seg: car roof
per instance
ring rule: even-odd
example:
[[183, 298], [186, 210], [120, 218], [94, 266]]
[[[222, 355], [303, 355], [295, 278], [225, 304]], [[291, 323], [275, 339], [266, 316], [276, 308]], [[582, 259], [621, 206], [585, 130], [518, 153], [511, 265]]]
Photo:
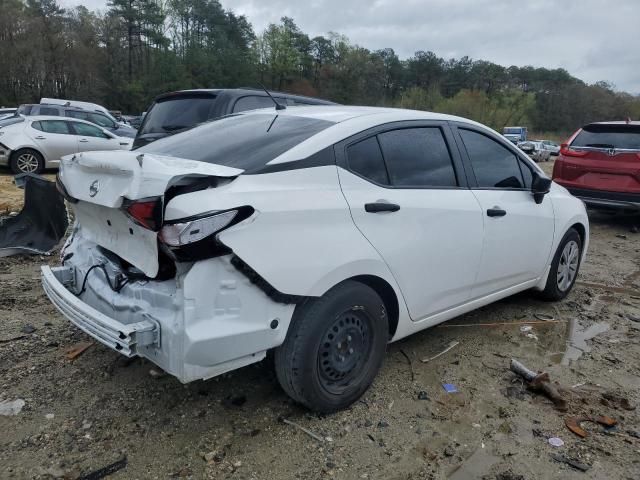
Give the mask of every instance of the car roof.
[[66, 121], [70, 121], [84, 123], [89, 125], [95, 126], [102, 129], [104, 128], [91, 122], [81, 119], [76, 118], [66, 117], [47, 115], [34, 115], [36, 116], [31, 116], [25, 117], [30, 121], [51, 120]]
[[601, 122], [593, 122], [586, 125], [584, 126], [587, 127], [591, 125], [625, 125], [640, 126], [640, 121], [605, 121]]
[[[155, 97], [154, 101], [162, 100], [167, 98], [196, 93], [208, 93], [214, 95], [226, 94], [241, 97], [239, 96], [252, 95], [267, 96], [266, 92], [262, 89], [244, 88], [231, 88], [229, 89], [192, 89], [182, 90], [164, 93]], [[335, 103], [327, 100], [291, 93], [269, 90], [270, 94], [278, 96], [284, 96], [295, 99], [302, 99], [316, 102], [320, 104], [335, 105]]]

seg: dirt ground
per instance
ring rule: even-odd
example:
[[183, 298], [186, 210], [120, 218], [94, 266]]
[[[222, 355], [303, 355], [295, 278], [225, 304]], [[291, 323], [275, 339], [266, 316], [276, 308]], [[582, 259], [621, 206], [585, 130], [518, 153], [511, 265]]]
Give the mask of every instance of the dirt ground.
[[[591, 248], [574, 290], [564, 301], [554, 304], [540, 301], [531, 293], [522, 293], [390, 345], [384, 365], [372, 388], [349, 410], [325, 417], [311, 414], [291, 402], [279, 387], [268, 360], [217, 378], [183, 385], [139, 358], [131, 361], [96, 343], [74, 361], [66, 360], [65, 350], [89, 339], [53, 309], [40, 287], [38, 266], [57, 263], [57, 257], [13, 257], [0, 260], [0, 402], [21, 399], [26, 403], [18, 415], [0, 417], [0, 478], [102, 478], [86, 475], [126, 457], [126, 465], [109, 478], [128, 479], [202, 478], [211, 479], [485, 479], [490, 480], [571, 479], [640, 479], [640, 383], [640, 233], [636, 233], [640, 218], [591, 212]], [[511, 356], [533, 369], [546, 370], [552, 379], [568, 388], [569, 412], [559, 412], [546, 397], [529, 391], [508, 369]], [[590, 434], [584, 440], [564, 427], [567, 416], [592, 414], [612, 416], [619, 424], [608, 430], [593, 424], [583, 424]], [[420, 360], [443, 351], [453, 342], [460, 342], [448, 352], [425, 364]], [[281, 419], [290, 420], [321, 437], [321, 442]], [[6, 177], [0, 176], [0, 199], [7, 199], [5, 191]], [[441, 384], [453, 383], [459, 392], [447, 394]], [[564, 446], [550, 446], [550, 437], [562, 438]], [[571, 459], [574, 467], [556, 459]], [[491, 327], [485, 323], [507, 323]]]

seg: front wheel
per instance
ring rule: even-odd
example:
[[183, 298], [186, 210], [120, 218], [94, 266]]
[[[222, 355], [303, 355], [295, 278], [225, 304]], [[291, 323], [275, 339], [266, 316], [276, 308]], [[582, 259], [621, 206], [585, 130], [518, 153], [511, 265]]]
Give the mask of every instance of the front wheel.
[[275, 366], [278, 379], [286, 393], [294, 399], [312, 410], [325, 413], [336, 411], [347, 407], [358, 399], [369, 387], [381, 366], [385, 352], [388, 338], [388, 321], [385, 306], [375, 291], [360, 282], [346, 281], [332, 289], [320, 298], [311, 299], [297, 307], [285, 341], [275, 352]]
[[556, 301], [565, 298], [572, 288], [576, 280], [580, 265], [582, 254], [582, 241], [579, 234], [575, 229], [571, 228], [567, 232], [560, 243], [552, 262], [545, 288], [542, 292], [542, 297], [548, 300]]

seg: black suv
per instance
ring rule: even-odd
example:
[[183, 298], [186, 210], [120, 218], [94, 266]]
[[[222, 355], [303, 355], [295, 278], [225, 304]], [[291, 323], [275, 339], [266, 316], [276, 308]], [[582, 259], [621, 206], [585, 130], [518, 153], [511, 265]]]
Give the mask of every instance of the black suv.
[[[156, 140], [190, 128], [204, 122], [226, 115], [243, 111], [264, 108], [275, 107], [273, 100], [262, 90], [244, 89], [210, 89], [188, 90], [167, 93], [157, 96], [145, 115], [134, 142], [133, 148], [141, 147]], [[279, 104], [286, 106], [321, 105], [336, 105], [332, 102], [315, 98], [279, 92], [269, 92], [276, 99]]]
[[136, 130], [131, 127], [117, 123], [113, 119], [102, 113], [82, 109], [68, 106], [49, 104], [22, 104], [17, 110], [16, 115], [34, 116], [39, 115], [46, 115], [75, 118], [84, 120], [90, 122], [108, 130], [116, 136], [131, 138], [136, 137]]

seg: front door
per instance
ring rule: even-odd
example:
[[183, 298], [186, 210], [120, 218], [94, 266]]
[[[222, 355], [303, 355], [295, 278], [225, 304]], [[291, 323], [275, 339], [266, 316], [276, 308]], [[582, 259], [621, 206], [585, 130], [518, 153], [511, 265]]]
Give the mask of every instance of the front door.
[[472, 191], [481, 206], [484, 222], [484, 243], [477, 283], [472, 292], [472, 298], [479, 298], [538, 278], [544, 273], [548, 264], [554, 233], [554, 213], [551, 199], [545, 198], [540, 205], [535, 202], [531, 191], [532, 173], [536, 167], [529, 161], [520, 157], [515, 149], [482, 131], [458, 126], [458, 132], [468, 164], [475, 178]]
[[419, 320], [465, 302], [469, 299], [476, 276], [482, 247], [483, 221], [478, 203], [472, 192], [466, 187], [459, 156], [448, 126], [444, 124], [406, 122], [363, 134], [352, 140], [336, 146], [340, 182], [355, 224], [386, 262], [400, 287], [412, 319]]

